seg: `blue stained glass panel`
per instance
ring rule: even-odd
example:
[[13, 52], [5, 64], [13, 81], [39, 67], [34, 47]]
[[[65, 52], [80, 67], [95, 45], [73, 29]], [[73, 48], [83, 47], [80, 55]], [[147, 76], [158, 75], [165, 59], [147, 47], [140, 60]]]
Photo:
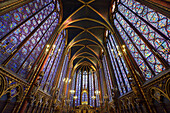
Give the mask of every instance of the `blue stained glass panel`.
[[[60, 44], [62, 39], [58, 37], [57, 40], [54, 45], [52, 51], [54, 52], [51, 52], [50, 57], [47, 58], [49, 59], [48, 62], [45, 64], [49, 64], [45, 66], [47, 67], [43, 67], [45, 68], [43, 69], [45, 72], [44, 76], [49, 76], [48, 80], [45, 79], [48, 79], [46, 78], [42, 78], [44, 79], [47, 81], [50, 81], [52, 76], [51, 77], [52, 73], [51, 75], [52, 72], [50, 72], [51, 69], [53, 71], [52, 67], [53, 69], [54, 65], [53, 65], [55, 61], [56, 59], [57, 61], [56, 57], [57, 51], [58, 53], [58, 48]], [[42, 85], [43, 87], [43, 84]]]
[[115, 66], [113, 62], [113, 58], [114, 58], [111, 53], [111, 51], [109, 43], [108, 42], [107, 46], [110, 58], [111, 58], [111, 62], [113, 67], [114, 73], [117, 81], [118, 87], [120, 94], [121, 96], [123, 94], [120, 83], [118, 77]]
[[81, 71], [79, 71], [77, 77], [76, 90], [76, 94], [75, 94], [77, 97], [77, 99], [75, 99], [75, 106], [81, 105], [80, 104], [80, 96], [81, 82], [81, 77], [82, 79], [81, 75]]
[[[31, 68], [33, 63], [30, 63], [35, 61], [35, 58], [36, 60], [38, 56], [43, 48], [47, 41], [50, 37], [50, 35], [53, 33], [50, 31], [54, 31], [54, 30], [56, 26], [54, 25], [56, 25], [55, 20], [54, 22], [50, 27], [43, 37], [41, 41], [40, 39], [40, 41], [33, 51], [29, 57], [26, 61], [27, 62], [29, 62], [29, 69], [24, 69], [19, 71], [19, 75], [20, 73], [23, 77], [24, 74], [22, 73], [28, 73], [30, 69]], [[46, 25], [45, 23], [44, 25]], [[40, 33], [39, 34], [40, 36]]]
[[[16, 57], [16, 56], [11, 60], [7, 66], [7, 67], [11, 67], [12, 63], [13, 64], [19, 65], [16, 67], [20, 68], [19, 67], [23, 62], [23, 60], [20, 60], [19, 59], [17, 60], [16, 58], [20, 58], [23, 59], [21, 58], [26, 58], [29, 54], [40, 39], [40, 37], [42, 41], [40, 41], [40, 42], [42, 46], [40, 47], [43, 47], [46, 42], [47, 39], [44, 37], [42, 40], [41, 36], [44, 34], [40, 31], [44, 31], [42, 30], [43, 28], [47, 23], [46, 22], [49, 20], [51, 20], [51, 18], [50, 18], [37, 30], [38, 31], [34, 33], [26, 43], [19, 51], [19, 54], [15, 54], [18, 56]], [[34, 48], [36, 48], [39, 53], [41, 50], [41, 48], [39, 47], [37, 47], [39, 44]], [[32, 53], [36, 56], [34, 57], [38, 57], [38, 54], [35, 53], [35, 51]], [[52, 13], [54, 14], [49, 17], [54, 16], [56, 17], [56, 13]], [[24, 63], [24, 67], [22, 68], [25, 68], [27, 64], [28, 63]], [[52, 21], [49, 21], [52, 23], [48, 23], [49, 24], [53, 23], [52, 22], [53, 20], [54, 22], [55, 17]], [[16, 71], [17, 68], [16, 68], [14, 69], [12, 70], [15, 71]], [[18, 63], [18, 60], [20, 61]]]
[[[139, 37], [138, 40], [135, 41], [134, 38], [134, 36], [138, 36], [137, 37], [139, 36], [132, 30], [133, 29], [129, 27], [129, 26], [123, 19], [119, 14], [117, 14], [117, 18], [118, 20], [125, 30], [129, 35], [131, 39], [132, 39], [134, 44], [135, 44], [142, 54], [146, 59], [151, 55], [151, 51], [149, 49], [145, 44]], [[159, 73], [161, 70], [163, 70], [166, 68], [162, 66], [161, 65], [162, 65], [157, 59], [154, 55], [154, 59], [156, 59], [155, 61], [151, 60], [148, 62], [152, 69], [152, 70], [156, 71], [155, 74]], [[132, 33], [133, 31], [134, 35], [133, 36], [128, 33]], [[125, 23], [127, 27], [124, 27], [124, 25]], [[158, 68], [156, 65], [160, 65]], [[159, 67], [163, 67], [162, 68], [160, 71], [160, 68]], [[123, 21], [125, 22], [122, 22]], [[155, 62], [156, 61], [158, 62]]]
[[170, 22], [169, 24], [170, 19], [163, 15], [158, 12], [155, 11], [146, 6], [141, 4], [138, 2], [134, 0], [132, 0], [124, 1], [126, 0], [122, 1], [122, 3], [130, 9], [134, 11], [137, 14], [148, 22], [157, 29], [159, 30], [168, 37], [170, 37], [170, 33], [169, 28]]
[[[20, 7], [5, 14], [0, 16], [0, 38], [1, 38], [5, 35], [11, 30], [14, 28], [29, 17], [38, 11], [41, 7], [45, 5], [46, 4], [41, 5], [41, 3], [44, 1], [42, 1], [35, 0], [27, 4], [24, 4], [26, 5]], [[46, 3], [48, 3], [51, 1], [46, 1]]]
[[[140, 32], [141, 32], [148, 42], [152, 44], [152, 45], [155, 49], [159, 48], [159, 46], [163, 43], [168, 43], [166, 44], [170, 45], [170, 41], [169, 43], [168, 40], [164, 39], [165, 38], [161, 36], [156, 32], [149, 26], [145, 23], [138, 17], [133, 13], [127, 9], [127, 8], [120, 4], [119, 6], [120, 10], [121, 13], [125, 15], [125, 16], [139, 31]], [[155, 19], [158, 19], [157, 13], [153, 12], [149, 14], [148, 17], [149, 18], [153, 18], [148, 20], [151, 20], [156, 22], [159, 21]], [[165, 56], [169, 56], [167, 55], [170, 54], [170, 53], [166, 53], [167, 52], [164, 53], [160, 52], [159, 55], [160, 53], [164, 58], [164, 59], [168, 61], [168, 58], [166, 57], [164, 57], [165, 55], [163, 54], [168, 54]], [[168, 50], [169, 48], [166, 46], [162, 46], [162, 49]], [[166, 20], [164, 19], [165, 21], [162, 20], [162, 24], [166, 25]], [[136, 20], [135, 22], [133, 18], [137, 19]], [[131, 16], [128, 15], [131, 14]], [[138, 23], [140, 24], [135, 24]], [[128, 12], [130, 13], [127, 13]]]
[[[2, 51], [3, 55], [2, 53], [1, 56], [0, 63], [2, 63], [4, 59], [8, 57], [9, 56], [11, 52], [15, 51], [15, 50], [20, 43], [21, 42], [35, 29], [38, 25], [36, 21], [37, 21], [33, 16], [32, 18], [22, 25], [17, 29], [9, 36], [5, 39], [3, 41], [2, 45], [7, 45], [5, 49], [3, 50]], [[12, 37], [10, 36], [17, 37], [18, 40], [16, 44], [10, 43], [12, 40], [10, 38]], [[49, 12], [51, 12], [50, 9], [52, 10], [54, 4], [51, 4], [47, 6], [49, 9], [48, 13]], [[40, 15], [41, 12], [46, 11], [46, 9], [44, 9], [39, 13], [35, 15], [36, 18], [36, 15]], [[39, 21], [41, 21], [48, 15], [44, 15], [44, 18], [41, 18], [43, 19]], [[6, 51], [9, 50], [11, 51]], [[16, 63], [15, 65], [17, 65]]]

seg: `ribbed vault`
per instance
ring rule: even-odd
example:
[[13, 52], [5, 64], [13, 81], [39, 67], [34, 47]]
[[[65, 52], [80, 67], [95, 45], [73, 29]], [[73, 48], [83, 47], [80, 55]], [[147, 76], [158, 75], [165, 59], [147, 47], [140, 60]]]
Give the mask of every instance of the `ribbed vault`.
[[79, 69], [85, 66], [89, 66], [87, 67], [94, 69], [92, 70], [96, 70], [99, 65], [100, 67], [100, 60], [101, 54], [105, 51], [104, 44], [105, 40], [104, 38], [105, 30], [107, 29], [111, 29], [109, 22], [108, 13], [111, 1], [112, 0], [106, 0], [108, 1], [102, 0], [63, 0], [63, 22], [59, 30], [62, 31], [60, 30], [66, 29], [68, 33], [67, 42], [67, 46], [65, 52], [66, 55], [68, 51], [71, 51], [70, 65], [73, 69], [73, 73], [76, 69]]

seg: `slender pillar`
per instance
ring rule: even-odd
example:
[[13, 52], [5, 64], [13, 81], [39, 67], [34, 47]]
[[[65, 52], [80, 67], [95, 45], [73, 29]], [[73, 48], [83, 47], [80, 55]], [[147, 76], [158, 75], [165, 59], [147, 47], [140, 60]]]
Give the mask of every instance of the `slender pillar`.
[[74, 97], [75, 96], [76, 96], [77, 83], [78, 81], [77, 82], [78, 72], [80, 71], [75, 70], [76, 72], [75, 85], [75, 92], [73, 98], [74, 102], [73, 100], [73, 107], [75, 110], [75, 101], [76, 101]]
[[101, 74], [103, 75], [101, 75], [103, 79], [103, 84], [100, 85], [103, 86], [104, 95], [108, 94], [107, 93], [107, 91], [106, 80], [104, 74], [104, 70], [102, 60], [100, 58], [101, 67], [100, 65], [101, 70]]
[[[96, 89], [95, 78], [94, 72], [92, 72], [92, 75], [93, 79], [92, 83], [94, 87], [94, 96], [96, 97], [95, 90]], [[94, 106], [96, 109], [96, 100], [95, 102], [96, 98], [94, 98], [91, 99], [94, 101]]]
[[96, 75], [98, 80], [98, 90], [100, 91], [99, 98], [100, 99], [99, 102], [99, 104], [101, 100], [103, 100], [102, 92], [101, 88], [100, 79], [99, 73], [100, 72], [96, 71]]
[[[69, 100], [71, 93], [70, 95], [70, 91], [71, 87], [73, 87], [71, 83], [70, 83], [68, 87], [67, 95], [66, 95]], [[74, 78], [74, 74], [72, 66], [71, 68], [70, 66], [71, 74], [70, 78], [73, 83]], [[76, 78], [75, 77], [75, 79], [76, 79]]]
[[[69, 76], [71, 69], [69, 66], [71, 65], [69, 65], [70, 63], [70, 59], [69, 59], [67, 68], [66, 72], [67, 70], [66, 74], [65, 78], [71, 79], [70, 78], [70, 74]], [[66, 95], [67, 87], [68, 83], [69, 85], [69, 80], [66, 84], [65, 82], [64, 84], [63, 88], [64, 86], [63, 90], [63, 94]], [[69, 56], [69, 58], [70, 58], [70, 57]]]
[[89, 79], [90, 77], [89, 76], [90, 68], [87, 73], [87, 85], [88, 97], [88, 105], [90, 105], [90, 88]]
[[[60, 75], [62, 70], [62, 65], [63, 65], [66, 54], [64, 54], [65, 52], [64, 51], [66, 51], [65, 47], [66, 48], [65, 46], [63, 52], [58, 68], [59, 67], [54, 79], [53, 86], [55, 88], [54, 91], [58, 88], [57, 87], [59, 82]], [[54, 92], [53, 93], [52, 95], [54, 95]]]
[[[114, 73], [113, 66], [112, 68], [111, 62], [108, 51], [108, 49], [106, 49], [105, 55], [106, 53], [105, 57], [106, 55], [106, 62], [107, 62], [110, 75], [110, 76], [112, 83], [113, 85], [114, 83], [113, 87], [115, 88], [118, 87]], [[105, 44], [105, 48], [108, 48], [106, 46]]]

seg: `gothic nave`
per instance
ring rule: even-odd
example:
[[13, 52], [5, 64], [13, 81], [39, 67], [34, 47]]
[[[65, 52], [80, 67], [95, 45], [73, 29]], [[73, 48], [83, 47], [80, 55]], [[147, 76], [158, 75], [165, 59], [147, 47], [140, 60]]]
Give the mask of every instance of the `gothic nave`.
[[0, 113], [170, 113], [170, 0], [0, 0]]

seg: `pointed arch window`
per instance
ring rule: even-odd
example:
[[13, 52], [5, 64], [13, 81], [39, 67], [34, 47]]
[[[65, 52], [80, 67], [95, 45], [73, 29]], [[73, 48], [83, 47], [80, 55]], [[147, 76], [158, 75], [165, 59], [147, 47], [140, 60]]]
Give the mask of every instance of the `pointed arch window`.
[[164, 70], [169, 67], [170, 61], [170, 37], [169, 39], [170, 34], [169, 29], [170, 29], [169, 24], [170, 19], [163, 15], [146, 6], [141, 4], [138, 2], [134, 0], [122, 0], [114, 4], [113, 3], [114, 7], [118, 7], [118, 11], [114, 10], [113, 11], [114, 24], [116, 28], [121, 36], [120, 38], [122, 39], [131, 53], [131, 54], [139, 67], [144, 76], [145, 80], [147, 80], [155, 76]]
[[0, 21], [1, 19], [0, 25], [3, 27], [0, 27], [0, 39], [4, 37], [8, 33], [12, 30], [16, 28], [16, 26], [20, 25], [21, 24], [33, 15], [34, 15], [38, 12], [42, 12], [40, 11], [44, 9], [44, 7], [45, 7], [51, 4], [52, 4], [52, 0], [35, 0], [18, 8], [5, 14], [0, 16]]
[[66, 72], [68, 67], [69, 57], [69, 51], [68, 53], [65, 57], [64, 64], [63, 64], [61, 72], [60, 77], [61, 78], [58, 85], [58, 88], [60, 88], [60, 94], [58, 95], [62, 95], [63, 87], [64, 83], [64, 79], [66, 79]]
[[81, 71], [78, 72], [78, 73], [76, 87], [76, 94], [74, 95], [78, 98], [75, 100], [75, 106], [79, 106], [80, 105], [80, 101], [81, 91], [81, 80], [82, 74], [81, 76]]
[[82, 85], [83, 89], [87, 89], [87, 85], [89, 85], [87, 83], [88, 79], [88, 75], [87, 71], [84, 71], [83, 74], [83, 87]]
[[113, 68], [114, 72], [117, 82], [118, 87], [120, 92], [120, 96], [121, 95], [131, 90], [131, 87], [129, 81], [127, 77], [128, 73], [129, 73], [125, 63], [121, 55], [119, 50], [118, 49], [118, 45], [114, 42], [116, 41], [112, 41], [114, 40], [113, 35], [110, 34], [110, 31], [109, 34], [109, 38], [107, 46], [109, 54], [110, 54], [111, 61]]
[[87, 71], [85, 71], [84, 70], [83, 75], [82, 86], [83, 84], [82, 89], [82, 104], [89, 104], [87, 103], [88, 101], [88, 94], [87, 90], [88, 82], [87, 84], [88, 80], [88, 75]]
[[47, 91], [50, 91], [51, 88], [54, 80], [55, 74], [56, 70], [57, 72], [59, 62], [61, 58], [61, 54], [62, 55], [65, 44], [65, 37], [63, 33], [62, 33], [58, 36], [57, 40], [53, 46], [50, 56], [49, 56], [47, 61], [43, 69], [43, 70], [45, 73], [41, 83], [41, 87], [42, 89], [46, 88]]
[[36, 60], [40, 54], [46, 47], [47, 42], [49, 41], [53, 32], [58, 24], [58, 21], [60, 17], [60, 13], [59, 9], [55, 10], [55, 2], [51, 0], [34, 0], [29, 3], [22, 6], [5, 14], [0, 16], [0, 39], [1, 43], [0, 44], [1, 49], [0, 54], [0, 63], [4, 65], [9, 69], [16, 73], [20, 76], [24, 78], [28, 78], [27, 76], [29, 72], [33, 67], [37, 67], [34, 64]]
[[89, 100], [89, 105], [94, 107], [95, 106], [95, 102], [93, 98], [91, 97], [94, 97], [94, 82], [93, 75], [91, 71], [89, 71], [89, 97], [90, 95]]
[[99, 103], [100, 100], [99, 95], [100, 93], [98, 85], [99, 85], [98, 82], [98, 78], [96, 74], [96, 72], [94, 72], [95, 82], [95, 88], [96, 102], [96, 107], [99, 107], [100, 105], [100, 101]]
[[105, 77], [107, 88], [109, 99], [110, 100], [112, 100], [111, 91], [112, 83], [110, 77], [110, 73], [108, 69], [108, 65], [104, 54], [102, 61], [103, 61], [104, 74], [105, 72], [104, 76], [105, 74]]
[[77, 73], [75, 72], [72, 82], [71, 90], [73, 91], [74, 89], [74, 92], [70, 94], [70, 100], [71, 100], [70, 104], [72, 107], [74, 103], [73, 102], [75, 89], [75, 86]]

